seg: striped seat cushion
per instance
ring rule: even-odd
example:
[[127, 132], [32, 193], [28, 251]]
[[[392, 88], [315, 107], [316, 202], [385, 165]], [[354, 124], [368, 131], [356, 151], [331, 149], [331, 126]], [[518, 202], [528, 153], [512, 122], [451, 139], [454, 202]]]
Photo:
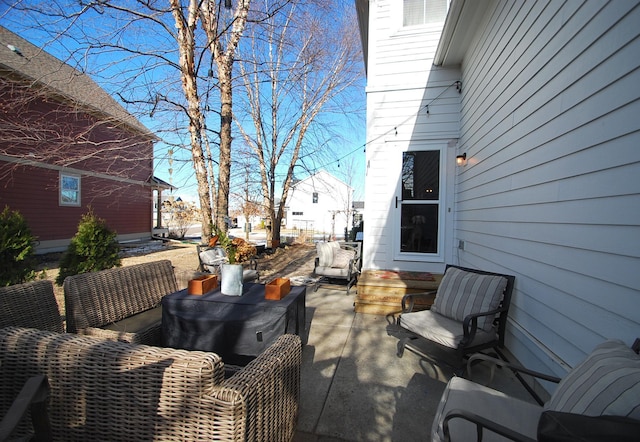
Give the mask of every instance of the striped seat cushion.
[[[484, 275], [466, 271], [455, 267], [449, 267], [443, 277], [438, 289], [432, 310], [443, 316], [462, 322], [467, 315], [495, 310], [499, 305], [507, 284], [507, 279], [501, 276], [493, 275]], [[483, 316], [478, 319], [478, 327], [486, 331], [490, 331], [495, 316]]]
[[617, 340], [611, 340], [598, 345], [591, 354], [564, 377], [545, 406], [547, 410], [557, 411], [594, 416], [607, 415], [624, 416], [640, 420], [640, 357], [621, 341]]

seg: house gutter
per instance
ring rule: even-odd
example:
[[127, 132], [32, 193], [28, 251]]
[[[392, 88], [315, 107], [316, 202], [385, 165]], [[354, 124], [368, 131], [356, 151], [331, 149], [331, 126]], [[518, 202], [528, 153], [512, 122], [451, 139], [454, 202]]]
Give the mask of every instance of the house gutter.
[[365, 69], [365, 75], [368, 67], [368, 50], [369, 20], [369, 0], [355, 0], [355, 3], [358, 21], [359, 30]]
[[456, 29], [458, 26], [466, 0], [452, 0], [450, 4], [442, 33], [436, 51], [433, 64], [436, 66], [443, 66], [451, 48]]

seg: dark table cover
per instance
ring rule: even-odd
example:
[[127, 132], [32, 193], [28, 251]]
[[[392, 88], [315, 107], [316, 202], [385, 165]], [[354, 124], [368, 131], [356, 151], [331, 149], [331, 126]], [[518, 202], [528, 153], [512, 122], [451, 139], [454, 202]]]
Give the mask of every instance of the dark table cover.
[[289, 294], [280, 301], [266, 300], [264, 284], [244, 283], [243, 296], [238, 297], [222, 295], [218, 289], [202, 295], [189, 295], [186, 289], [166, 296], [162, 299], [162, 330], [164, 346], [175, 348], [214, 352], [220, 355], [227, 364], [244, 364], [261, 353], [281, 335], [286, 333], [297, 334], [306, 342], [306, 323], [305, 310], [306, 286], [292, 286]]

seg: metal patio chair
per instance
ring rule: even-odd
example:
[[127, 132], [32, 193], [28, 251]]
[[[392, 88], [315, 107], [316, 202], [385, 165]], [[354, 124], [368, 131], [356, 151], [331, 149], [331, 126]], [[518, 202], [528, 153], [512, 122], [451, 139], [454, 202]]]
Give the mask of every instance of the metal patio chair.
[[481, 354], [469, 357], [468, 366], [478, 361], [488, 362], [520, 374], [558, 384], [548, 400], [544, 403], [539, 396], [528, 389], [538, 404], [520, 399], [460, 377], [452, 377], [442, 395], [432, 426], [431, 437], [432, 442], [481, 440], [486, 441], [564, 441], [572, 440], [589, 441], [636, 441], [640, 432], [640, 358], [637, 354], [640, 340], [636, 339], [632, 349], [620, 340], [609, 340], [600, 344], [579, 364], [573, 368], [562, 378], [542, 373]]
[[357, 279], [360, 272], [361, 262], [361, 242], [345, 242], [331, 241], [316, 244], [317, 254], [314, 265], [314, 275], [320, 276], [314, 287], [315, 292], [318, 288], [320, 283], [328, 279], [338, 279], [347, 281], [347, 294], [349, 294], [350, 288], [357, 283]]
[[[433, 293], [406, 294], [402, 299], [402, 312], [397, 322], [410, 336], [401, 339], [398, 345], [398, 357], [402, 357], [406, 348], [428, 359], [436, 359], [449, 365], [459, 374], [464, 373], [464, 362], [467, 355], [489, 349], [499, 350], [503, 345], [508, 312], [515, 280], [514, 276], [489, 272], [452, 265], [447, 265], [444, 276], [437, 291], [434, 303], [430, 310], [412, 311], [417, 297], [433, 295]], [[428, 344], [434, 351], [425, 351], [420, 344]], [[438, 356], [443, 355], [453, 356], [453, 362], [448, 358]]]

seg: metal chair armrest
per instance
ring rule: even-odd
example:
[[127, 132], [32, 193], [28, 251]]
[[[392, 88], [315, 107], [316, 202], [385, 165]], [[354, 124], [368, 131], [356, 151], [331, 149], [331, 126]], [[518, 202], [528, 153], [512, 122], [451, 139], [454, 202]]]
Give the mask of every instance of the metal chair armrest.
[[469, 357], [467, 364], [467, 373], [470, 373], [472, 364], [479, 361], [489, 362], [501, 367], [508, 368], [514, 372], [522, 373], [547, 381], [555, 383], [560, 383], [561, 378], [529, 369], [519, 365], [511, 363], [507, 361], [480, 353], [476, 353]]
[[[402, 313], [408, 313], [412, 311], [415, 305], [415, 298], [427, 297], [431, 297], [437, 291], [432, 289], [432, 291], [416, 293], [405, 294], [402, 299], [401, 303], [402, 307]], [[409, 303], [409, 307], [407, 309], [407, 303]]]
[[454, 409], [449, 411], [443, 419], [442, 423], [445, 441], [450, 441], [449, 422], [451, 419], [458, 418], [468, 421], [476, 425], [477, 436], [477, 440], [482, 440], [483, 428], [514, 441], [531, 442], [535, 442], [535, 440], [502, 425], [467, 411], [459, 409]]
[[481, 312], [467, 315], [463, 321], [463, 330], [464, 336], [460, 344], [464, 346], [469, 343], [473, 342], [477, 329], [477, 322], [479, 317], [486, 316], [495, 315], [499, 313], [503, 312], [508, 309], [502, 307], [497, 309], [485, 312]]

